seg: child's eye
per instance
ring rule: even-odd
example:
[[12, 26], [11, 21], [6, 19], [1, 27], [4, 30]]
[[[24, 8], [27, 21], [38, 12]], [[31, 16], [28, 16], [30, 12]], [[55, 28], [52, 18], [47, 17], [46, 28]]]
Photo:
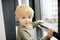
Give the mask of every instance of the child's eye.
[[24, 19], [26, 17], [21, 17]]
[[27, 17], [30, 18], [32, 17]]

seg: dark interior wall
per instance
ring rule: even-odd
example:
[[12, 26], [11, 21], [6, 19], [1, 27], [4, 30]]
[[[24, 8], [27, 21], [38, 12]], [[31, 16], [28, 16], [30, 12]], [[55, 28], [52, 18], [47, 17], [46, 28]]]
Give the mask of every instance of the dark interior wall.
[[[40, 7], [41, 9], [40, 0], [34, 0], [35, 8], [35, 14], [36, 20], [40, 20], [41, 18], [41, 11]], [[36, 28], [37, 30], [36, 29], [37, 35], [37, 40], [39, 40], [42, 36], [42, 29], [38, 27]]]
[[[4, 24], [5, 23], [5, 33], [6, 33], [6, 40], [16, 40], [16, 31], [15, 31], [15, 8], [16, 8], [17, 3], [15, 3], [16, 2], [16, 0], [2, 0], [2, 7], [3, 7]], [[16, 4], [16, 5], [15, 4]]]
[[[34, 0], [29, 0], [29, 5], [34, 11], [35, 12], [35, 7]], [[33, 21], [37, 20], [35, 18], [35, 13], [34, 14]]]
[[[29, 4], [31, 8], [32, 7], [35, 13], [34, 12], [34, 16], [33, 21], [35, 21], [41, 18], [40, 11], [40, 0], [29, 0]], [[36, 27], [36, 30], [37, 40], [40, 40], [38, 39], [42, 37], [42, 29], [41, 29], [38, 27]]]

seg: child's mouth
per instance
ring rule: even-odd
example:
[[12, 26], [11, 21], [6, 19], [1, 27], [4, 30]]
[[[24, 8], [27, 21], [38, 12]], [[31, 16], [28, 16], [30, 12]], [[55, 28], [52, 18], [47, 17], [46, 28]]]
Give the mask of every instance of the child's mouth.
[[24, 23], [27, 24], [29, 23]]
[[25, 25], [28, 25], [30, 23], [25, 23]]

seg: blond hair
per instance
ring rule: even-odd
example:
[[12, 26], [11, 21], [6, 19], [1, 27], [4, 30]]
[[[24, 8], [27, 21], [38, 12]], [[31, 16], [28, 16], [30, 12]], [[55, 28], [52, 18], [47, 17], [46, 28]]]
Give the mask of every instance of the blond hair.
[[20, 5], [22, 6], [17, 6], [15, 13], [17, 18], [21, 17], [22, 15], [26, 15], [26, 14], [32, 17], [34, 16], [34, 12], [32, 8], [26, 5]]

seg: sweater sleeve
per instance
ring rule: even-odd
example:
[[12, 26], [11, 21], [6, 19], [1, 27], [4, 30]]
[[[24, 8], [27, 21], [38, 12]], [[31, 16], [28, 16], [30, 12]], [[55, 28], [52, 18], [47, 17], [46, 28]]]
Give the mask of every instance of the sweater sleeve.
[[47, 36], [43, 37], [39, 40], [49, 40], [51, 39]]
[[41, 24], [41, 22], [35, 21], [32, 23], [33, 27], [33, 28], [37, 27], [37, 25]]

